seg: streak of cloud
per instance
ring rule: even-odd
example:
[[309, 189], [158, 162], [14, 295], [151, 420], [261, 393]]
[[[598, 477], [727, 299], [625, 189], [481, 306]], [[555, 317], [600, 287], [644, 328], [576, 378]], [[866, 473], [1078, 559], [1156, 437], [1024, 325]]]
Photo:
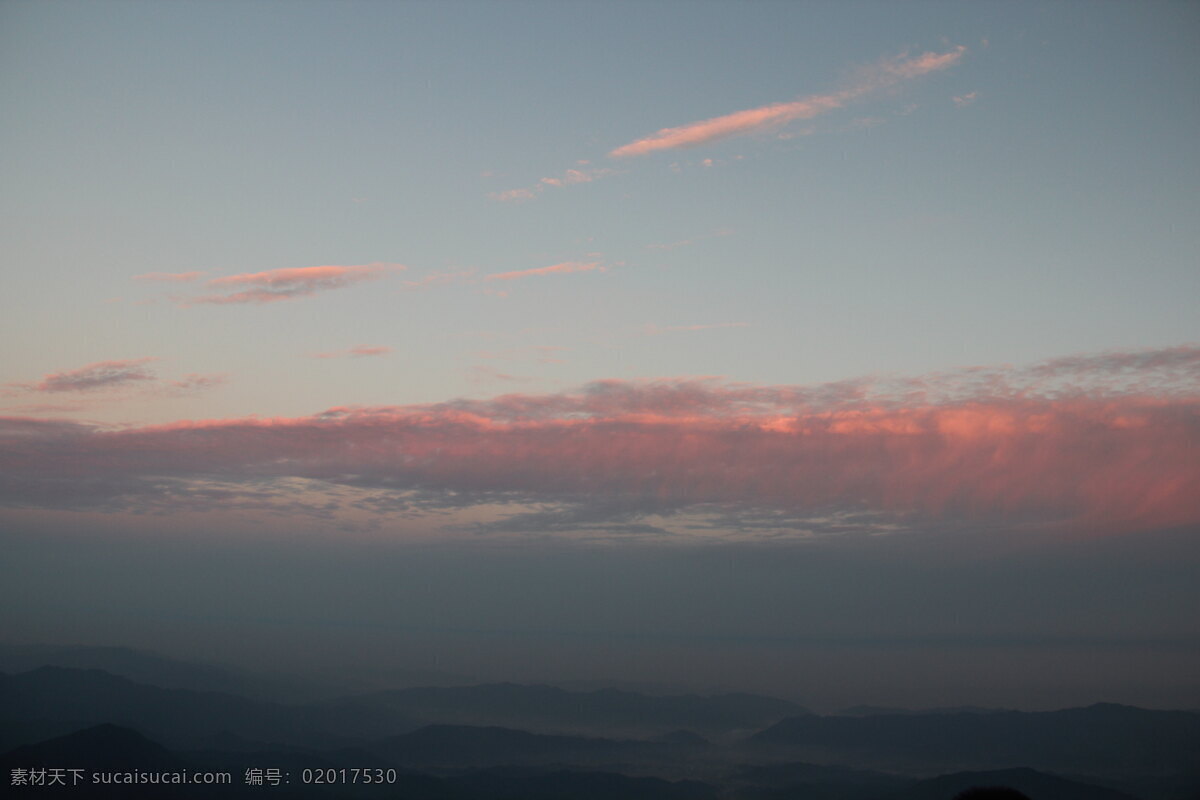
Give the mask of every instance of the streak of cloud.
[[181, 379], [166, 382], [165, 387], [168, 394], [178, 397], [193, 396], [228, 383], [228, 376], [220, 374], [202, 374], [192, 373], [185, 376]]
[[357, 345], [350, 348], [343, 350], [314, 353], [310, 357], [318, 359], [331, 359], [349, 357], [355, 358], [362, 357], [375, 357], [387, 355], [393, 352], [392, 347], [384, 346]]
[[134, 280], [160, 282], [182, 283], [195, 281], [207, 274], [198, 270], [180, 273], [152, 272], [134, 276]]
[[494, 199], [501, 202], [524, 202], [534, 199], [537, 195], [536, 189], [518, 188], [492, 193], [490, 196]]
[[971, 104], [978, 99], [978, 92], [974, 91], [962, 95], [953, 97], [952, 100], [955, 106], [960, 108]]
[[[226, 375], [192, 373], [175, 380], [163, 379], [145, 365], [159, 360], [151, 356], [139, 359], [115, 360], [92, 363], [76, 369], [46, 374], [40, 382], [8, 384], [17, 391], [6, 394], [34, 392], [41, 393], [72, 393], [89, 396], [89, 401], [107, 398], [112, 399], [114, 392], [119, 393], [123, 390], [137, 390], [134, 395], [156, 395], [174, 397], [192, 396], [224, 384], [229, 380]], [[43, 405], [44, 410], [82, 410], [82, 406], [65, 406]], [[120, 397], [130, 396], [126, 393]]]
[[616, 174], [616, 170], [609, 168], [583, 166], [583, 168], [574, 168], [568, 169], [558, 176], [541, 177], [536, 185], [526, 188], [516, 188], [489, 194], [492, 199], [503, 202], [522, 202], [534, 199], [542, 192], [549, 188], [561, 188], [574, 185], [589, 183]]
[[605, 267], [599, 262], [585, 262], [569, 261], [543, 267], [492, 274], [485, 278], [490, 281], [497, 280], [506, 281], [557, 274], [564, 274], [595, 271], [606, 271]]
[[514, 375], [500, 371], [488, 366], [482, 365], [476, 365], [471, 368], [469, 372], [469, 376], [473, 383], [485, 383], [498, 381], [502, 382], [519, 383], [528, 382], [535, 379], [531, 377]]
[[540, 183], [547, 186], [560, 187], [585, 183], [589, 183], [612, 174], [616, 171], [610, 168], [591, 168], [589, 169], [567, 169], [561, 177], [544, 177], [540, 179]]
[[694, 324], [690, 325], [662, 326], [651, 324], [645, 325], [643, 329], [646, 334], [650, 335], [654, 335], [671, 332], [688, 332], [728, 328], [740, 328], [749, 327], [751, 323], [743, 322], [726, 322], [724, 323]]
[[47, 374], [36, 384], [22, 386], [34, 391], [51, 393], [64, 392], [88, 392], [128, 386], [133, 384], [157, 380], [154, 372], [144, 365], [157, 360], [151, 357], [127, 360], [113, 360], [92, 363], [76, 369]]
[[944, 53], [928, 52], [913, 58], [903, 56], [885, 61], [861, 71], [852, 87], [835, 92], [809, 96], [795, 101], [776, 103], [732, 113], [676, 127], [667, 128], [612, 150], [608, 156], [615, 158], [639, 156], [662, 150], [693, 147], [728, 138], [776, 128], [794, 120], [809, 119], [843, 107], [853, 101], [906, 80], [950, 67], [959, 61], [966, 50], [962, 45]]
[[177, 298], [177, 302], [183, 305], [206, 304], [264, 304], [314, 295], [318, 292], [347, 287], [360, 282], [381, 278], [390, 271], [406, 269], [401, 265], [376, 262], [364, 265], [328, 265], [298, 268], [287, 268], [221, 277], [208, 281], [206, 286], [219, 292], [196, 297]]

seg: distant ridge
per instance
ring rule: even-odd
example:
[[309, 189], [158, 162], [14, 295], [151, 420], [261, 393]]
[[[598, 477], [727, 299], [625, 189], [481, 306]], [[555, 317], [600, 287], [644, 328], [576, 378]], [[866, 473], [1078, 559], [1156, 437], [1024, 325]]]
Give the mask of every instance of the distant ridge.
[[[393, 797], [409, 800], [609, 800], [639, 798], [762, 800], [943, 800], [972, 785], [1009, 785], [1039, 800], [1130, 800], [1190, 800], [1200, 762], [1200, 712], [1150, 710], [1108, 703], [1045, 713], [966, 708], [818, 717], [787, 701], [747, 694], [653, 696], [613, 689], [574, 692], [546, 685], [497, 684], [396, 690], [299, 705], [254, 700], [228, 693], [151, 686], [95, 669], [43, 666], [22, 674], [0, 674], [0, 750], [11, 769], [63, 765], [92, 770], [225, 770], [234, 775], [260, 763], [290, 770], [365, 768], [398, 770]], [[124, 797], [119, 786], [97, 786], [81, 796]], [[168, 797], [202, 797], [201, 786], [168, 790]], [[323, 788], [296, 786], [290, 790], [296, 798], [322, 796]]]
[[163, 688], [228, 693], [275, 701], [294, 701], [314, 698], [319, 693], [316, 688], [278, 677], [268, 677], [220, 666], [177, 659], [125, 646], [23, 645], [0, 643], [0, 672], [23, 673], [45, 666], [75, 669], [97, 669], [138, 682]]
[[627, 775], [580, 770], [562, 771], [536, 771], [510, 767], [478, 771], [465, 776], [450, 779], [448, 783], [460, 793], [454, 797], [475, 800], [568, 800], [692, 800], [716, 800], [718, 794], [713, 787], [696, 781], [672, 781], [651, 777], [632, 777]]
[[[359, 738], [379, 736], [415, 727], [391, 712], [374, 709], [349, 709], [320, 705], [296, 706], [253, 700], [231, 694], [164, 688], [138, 683], [100, 670], [44, 667], [16, 675], [0, 675], [0, 713], [15, 723], [11, 728], [63, 732], [108, 722], [136, 729], [173, 748], [201, 748], [214, 737], [231, 734], [254, 741], [315, 747], [337, 747]], [[28, 738], [8, 745], [37, 740]]]
[[92, 770], [128, 770], [135, 764], [137, 769], [174, 770], [188, 768], [189, 763], [133, 729], [105, 723], [34, 744], [21, 746], [5, 753], [0, 758], [5, 767], [62, 767], [66, 765]]
[[788, 718], [748, 738], [751, 746], [778, 748], [819, 748], [837, 753], [921, 765], [1029, 766], [1056, 771], [1096, 774], [1133, 770], [1151, 773], [1177, 770], [1200, 762], [1200, 714], [1183, 711], [1158, 711], [1105, 703], [1051, 712], [1019, 712], [881, 715], [860, 717], [834, 716], [805, 716]]
[[1027, 795], [1033, 800], [1138, 800], [1133, 796], [1118, 791], [1025, 768], [954, 773], [919, 782], [889, 796], [887, 800], [948, 800], [960, 792], [972, 787], [1005, 787], [1015, 789]]
[[789, 717], [810, 714], [805, 708], [785, 700], [749, 694], [735, 693], [707, 696], [691, 694], [653, 696], [615, 689], [576, 692], [552, 686], [501, 683], [464, 687], [415, 688], [374, 693], [345, 699], [350, 704], [383, 706], [409, 718], [445, 724], [494, 725], [560, 733], [599, 731], [619, 731], [632, 736], [658, 736], [682, 729], [707, 735], [723, 735], [736, 731], [751, 732]]
[[822, 797], [829, 795], [840, 797], [859, 796], [870, 797], [881, 796], [897, 788], [912, 783], [910, 779], [891, 774], [836, 765], [821, 765], [802, 762], [789, 762], [742, 767], [734, 776], [738, 783], [789, 791], [794, 795], [807, 797], [815, 795]]
[[868, 716], [891, 715], [928, 715], [951, 714], [986, 714], [1003, 713], [1014, 709], [1009, 709], [969, 706], [940, 707], [916, 709], [894, 707], [863, 705], [857, 705], [838, 711], [832, 716]]
[[605, 758], [615, 758], [639, 752], [646, 747], [645, 743], [597, 738], [547, 735], [493, 726], [481, 727], [450, 725], [431, 725], [413, 732], [392, 737], [367, 745], [370, 751], [402, 766], [484, 766], [515, 765], [551, 761], [562, 763], [588, 762]]

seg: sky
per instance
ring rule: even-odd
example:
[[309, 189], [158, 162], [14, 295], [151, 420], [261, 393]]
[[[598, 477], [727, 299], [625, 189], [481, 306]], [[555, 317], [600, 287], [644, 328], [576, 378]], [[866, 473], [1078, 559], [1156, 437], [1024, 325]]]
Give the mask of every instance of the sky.
[[1103, 700], [1200, 708], [1200, 588], [1200, 284], [1194, 132], [1200, 125], [1200, 9], [1194, 3], [472, 2], [5, 2], [0, 3], [0, 264], [0, 529], [8, 564], [0, 639], [133, 646], [271, 668], [300, 662], [325, 670], [431, 668], [484, 680], [615, 680], [773, 692], [819, 707], [971, 703], [1044, 708]]

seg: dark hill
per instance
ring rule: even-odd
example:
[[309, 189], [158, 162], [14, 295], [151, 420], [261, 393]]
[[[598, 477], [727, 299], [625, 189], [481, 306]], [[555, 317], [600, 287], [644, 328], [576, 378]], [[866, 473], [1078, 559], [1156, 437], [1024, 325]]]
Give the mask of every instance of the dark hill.
[[972, 706], [937, 707], [931, 708], [916, 709], [863, 705], [858, 705], [838, 711], [836, 716], [850, 716], [913, 715], [957, 714], [966, 713], [980, 714], [1001, 713], [1012, 709], [1006, 709]]
[[102, 724], [42, 742], [18, 747], [0, 756], [5, 768], [16, 767], [70, 767], [91, 770], [122, 770], [134, 768], [169, 771], [188, 768], [188, 762], [134, 730], [111, 724]]
[[730, 777], [730, 783], [736, 787], [734, 796], [741, 800], [881, 800], [897, 789], [911, 784], [913, 779], [841, 766], [828, 766], [797, 762], [743, 767]]
[[84, 670], [44, 667], [18, 675], [0, 676], [0, 710], [8, 730], [55, 730], [60, 733], [103, 723], [112, 723], [133, 728], [173, 747], [200, 748], [215, 736], [230, 735], [262, 742], [319, 747], [337, 747], [360, 738], [376, 737], [413, 727], [393, 713], [369, 708], [355, 709], [321, 706], [294, 706], [251, 700], [231, 694], [162, 688], [141, 684], [98, 670]]
[[689, 747], [705, 747], [711, 743], [702, 736], [691, 731], [679, 729], [655, 737], [654, 741], [660, 742], [665, 744]]
[[548, 732], [579, 732], [642, 736], [660, 735], [681, 729], [718, 736], [734, 731], [760, 729], [790, 716], [808, 714], [806, 710], [791, 702], [749, 694], [655, 696], [613, 689], [579, 693], [545, 685], [528, 686], [506, 683], [467, 687], [417, 688], [374, 693], [347, 699], [345, 704], [385, 707], [402, 716], [434, 724], [495, 725]]
[[[109, 724], [103, 724], [33, 744], [21, 746], [0, 755], [0, 766], [6, 786], [12, 782], [17, 771], [45, 769], [47, 773], [42, 785], [13, 789], [13, 796], [43, 794], [94, 799], [147, 798], [199, 798], [211, 794], [210, 787], [95, 783], [93, 776], [97, 773], [114, 773], [147, 772], [176, 774], [194, 769], [195, 765], [131, 729]], [[57, 779], [48, 775], [53, 771], [58, 771], [58, 779], [63, 785], [49, 785]]]
[[611, 773], [579, 771], [535, 771], [516, 768], [502, 768], [475, 772], [468, 775], [451, 779], [447, 782], [456, 790], [456, 797], [473, 800], [595, 800], [715, 800], [717, 793], [713, 787], [694, 781], [669, 781], [657, 778], [635, 777]]
[[49, 666], [73, 669], [97, 669], [138, 682], [166, 688], [176, 688], [237, 694], [256, 697], [270, 695], [267, 699], [278, 700], [284, 694], [281, 681], [277, 679], [269, 681], [260, 677], [213, 665], [183, 661], [127, 647], [113, 646], [83, 646], [17, 645], [0, 643], [0, 672], [15, 673], [31, 671], [43, 666]]
[[964, 790], [975, 787], [1005, 787], [1014, 789], [1028, 796], [1032, 800], [1137, 800], [1130, 795], [1102, 787], [1074, 781], [1029, 769], [1010, 769], [981, 772], [965, 772], [946, 775], [919, 782], [894, 794], [888, 795], [887, 800], [948, 800]]
[[826, 717], [808, 716], [789, 718], [749, 738], [749, 745], [775, 750], [814, 749], [859, 763], [897, 762], [935, 768], [986, 768], [1026, 766], [1070, 773], [1093, 774], [1177, 772], [1200, 760], [1200, 714], [1192, 712], [1156, 711], [1100, 703], [1090, 707], [1051, 712], [1007, 712], [978, 714], [888, 715], [861, 717]]
[[369, 751], [398, 765], [429, 767], [446, 767], [520, 765], [556, 763], [593, 763], [604, 760], [630, 757], [654, 750], [655, 744], [570, 736], [545, 735], [498, 727], [431, 725], [413, 732], [384, 739], [366, 746]]

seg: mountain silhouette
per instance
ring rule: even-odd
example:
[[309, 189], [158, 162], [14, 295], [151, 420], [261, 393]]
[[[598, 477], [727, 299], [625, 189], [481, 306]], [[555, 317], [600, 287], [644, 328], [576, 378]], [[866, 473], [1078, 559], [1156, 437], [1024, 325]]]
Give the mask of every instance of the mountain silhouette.
[[652, 777], [633, 777], [616, 773], [581, 771], [539, 771], [508, 767], [478, 771], [447, 781], [466, 800], [549, 800], [716, 800], [718, 794], [714, 787], [696, 781], [669, 781]]
[[[43, 666], [0, 678], [0, 758], [9, 768], [64, 767], [92, 771], [221, 770], [240, 777], [250, 767], [270, 767], [298, 777], [306, 770], [395, 769], [396, 783], [388, 787], [295, 785], [270, 789], [274, 799], [387, 797], [408, 800], [612, 800], [633, 798], [766, 800], [946, 800], [972, 787], [1009, 786], [1035, 800], [1197, 800], [1195, 764], [1200, 764], [1200, 712], [1157, 711], [1107, 704], [1049, 712], [931, 710], [858, 716], [815, 716], [786, 701], [746, 694], [656, 696], [621, 690], [571, 691], [550, 686], [506, 684], [396, 690], [302, 705], [253, 700], [235, 694], [153, 686], [98, 670]], [[264, 787], [125, 787], [78, 787], [78, 797], [214, 797], [262, 792]], [[465, 724], [463, 720], [504, 720], [507, 724]]]
[[6, 767], [61, 767], [65, 765], [92, 770], [115, 770], [130, 769], [132, 764], [138, 768], [169, 771], [188, 768], [190, 763], [135, 730], [106, 723], [34, 744], [20, 746], [0, 756]]
[[706, 696], [692, 694], [657, 696], [613, 689], [579, 692], [543, 685], [523, 685], [503, 683], [463, 687], [414, 688], [366, 694], [343, 701], [354, 706], [382, 706], [408, 718], [431, 723], [485, 726], [492, 725], [558, 733], [603, 733], [608, 735], [645, 736], [660, 735], [683, 729], [703, 734], [718, 735], [760, 729], [785, 718], [810, 713], [790, 701], [748, 694], [734, 693]]
[[976, 772], [963, 772], [945, 775], [919, 782], [888, 796], [888, 800], [948, 800], [969, 789], [977, 787], [1004, 787], [1017, 790], [1032, 800], [1137, 800], [1132, 796], [1121, 792], [1044, 773], [1028, 768]]
[[131, 727], [175, 748], [203, 748], [212, 737], [230, 733], [250, 740], [313, 747], [333, 747], [414, 727], [387, 710], [364, 708], [350, 710], [325, 705], [293, 706], [254, 700], [223, 693], [161, 688], [138, 683], [98, 670], [82, 670], [43, 666], [25, 674], [0, 676], [0, 707], [5, 718], [15, 721], [12, 730], [29, 729], [62, 733], [105, 722]]
[[860, 716], [901, 715], [925, 715], [970, 713], [979, 714], [1002, 713], [1011, 709], [1006, 709], [972, 706], [961, 706], [912, 709], [883, 706], [857, 705], [837, 711], [837, 716]]
[[801, 762], [745, 766], [733, 774], [731, 782], [740, 788], [737, 796], [749, 800], [800, 798], [807, 800], [879, 800], [898, 788], [912, 783], [911, 779], [889, 774], [834, 765], [820, 765]]
[[1100, 775], [1121, 772], [1176, 772], [1200, 761], [1200, 713], [1180, 711], [1156, 711], [1112, 704], [1097, 704], [1089, 707], [1050, 712], [1018, 712], [832, 717], [805, 716], [789, 718], [750, 737], [747, 744], [776, 750], [815, 749], [861, 763], [895, 762], [911, 766], [965, 768], [1030, 767], [1063, 772]]
[[329, 695], [329, 690], [278, 676], [265, 676], [242, 670], [176, 659], [133, 648], [116, 646], [22, 645], [0, 643], [0, 672], [12, 674], [31, 671], [43, 666], [77, 669], [97, 669], [140, 683], [166, 688], [225, 693], [278, 702], [299, 702]]
[[32, 786], [13, 790], [14, 794], [41, 792], [89, 798], [201, 798], [210, 787], [124, 784], [98, 784], [92, 781], [94, 773], [121, 773], [138, 772], [177, 773], [194, 770], [196, 765], [132, 729], [110, 724], [102, 724], [44, 741], [19, 747], [0, 755], [0, 767], [6, 783], [12, 782], [14, 770], [61, 770], [63, 786]]
[[410, 733], [387, 738], [367, 745], [368, 750], [398, 765], [434, 767], [490, 766], [559, 763], [594, 763], [600, 760], [630, 758], [652, 752], [656, 746], [648, 743], [573, 736], [546, 735], [493, 726], [430, 725]]

